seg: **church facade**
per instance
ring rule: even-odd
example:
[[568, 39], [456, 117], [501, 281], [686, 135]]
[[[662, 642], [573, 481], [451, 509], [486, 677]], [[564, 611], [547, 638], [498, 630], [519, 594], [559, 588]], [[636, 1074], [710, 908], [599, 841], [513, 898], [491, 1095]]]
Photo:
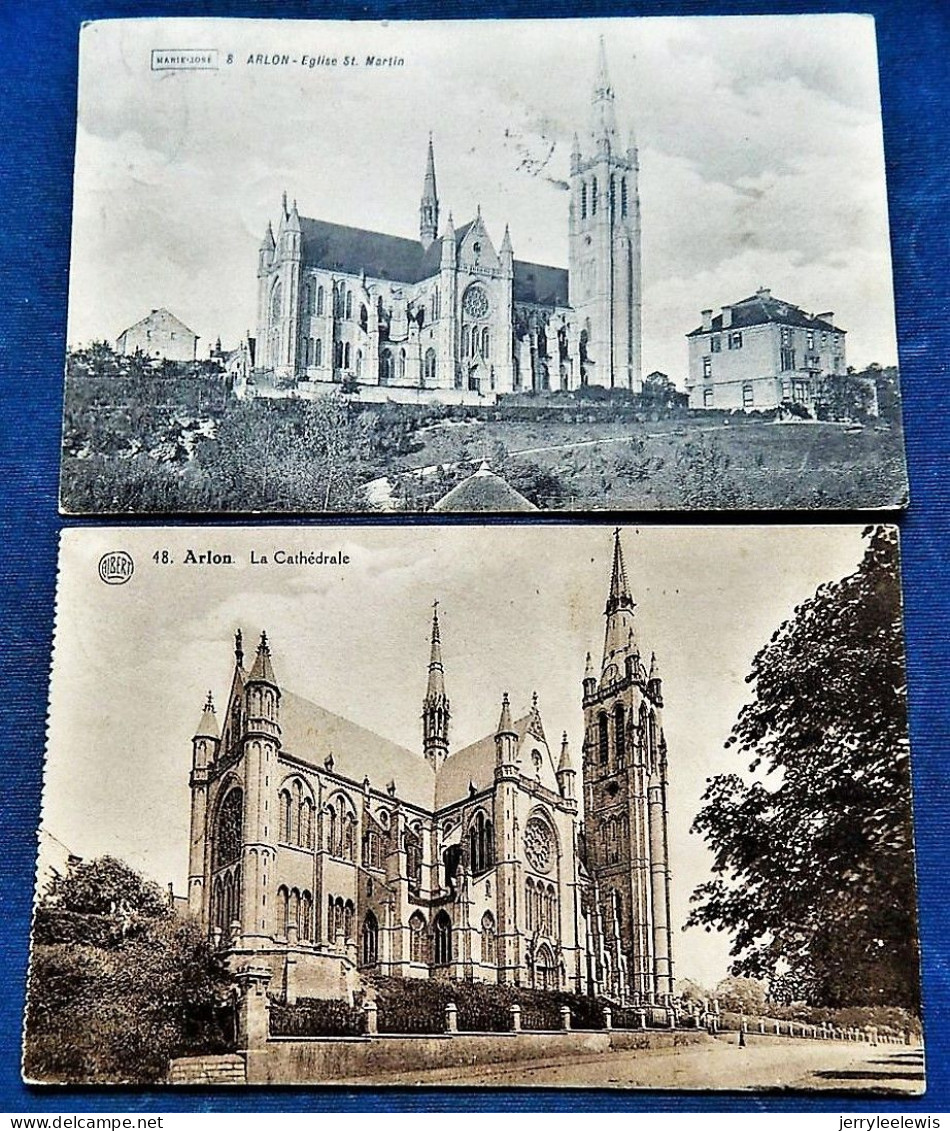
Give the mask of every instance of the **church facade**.
[[274, 988], [288, 997], [343, 997], [369, 972], [399, 977], [471, 980], [608, 995], [618, 1000], [664, 1004], [672, 994], [667, 823], [667, 757], [662, 722], [662, 687], [655, 659], [644, 664], [618, 533], [614, 547], [603, 658], [598, 675], [588, 654], [582, 693], [581, 783], [566, 732], [556, 746], [549, 745], [536, 697], [526, 712], [515, 714], [505, 693], [496, 726], [477, 742], [453, 751], [450, 728], [452, 713], [437, 607], [434, 611], [419, 750], [405, 749], [292, 693], [278, 674], [264, 633], [248, 667], [238, 632], [231, 685], [220, 722], [210, 694], [192, 743], [189, 906], [231, 965], [268, 966]]
[[479, 214], [458, 227], [444, 211], [437, 190], [434, 149], [430, 136], [419, 213], [419, 239], [415, 240], [305, 217], [284, 198], [275, 229], [269, 222], [259, 253], [255, 382], [306, 394], [341, 385], [394, 399], [493, 401], [501, 394], [596, 385], [641, 391], [640, 217], [637, 149], [633, 136], [623, 145], [617, 125], [615, 102], [602, 42], [600, 63], [592, 97], [589, 129], [574, 139], [570, 167], [568, 222], [568, 269], [517, 260], [507, 225], [499, 243]]

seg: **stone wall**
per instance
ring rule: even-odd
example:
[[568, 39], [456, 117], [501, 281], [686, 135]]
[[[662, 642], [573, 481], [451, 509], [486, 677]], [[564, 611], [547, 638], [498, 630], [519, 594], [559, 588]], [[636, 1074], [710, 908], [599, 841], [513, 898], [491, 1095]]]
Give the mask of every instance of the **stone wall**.
[[167, 1083], [177, 1085], [198, 1085], [243, 1084], [247, 1083], [245, 1062], [243, 1056], [234, 1054], [179, 1058], [172, 1060], [169, 1065]]
[[666, 1048], [712, 1041], [705, 1032], [675, 1032], [575, 1031], [567, 1032], [538, 1032], [511, 1034], [459, 1034], [421, 1037], [381, 1036], [371, 1038], [298, 1040], [271, 1037], [264, 1047], [247, 1051], [247, 1082], [251, 1084], [288, 1084], [337, 1083], [369, 1078], [388, 1083], [407, 1082], [413, 1072], [435, 1068], [467, 1067], [506, 1063], [520, 1063], [565, 1056], [580, 1057], [633, 1048]]

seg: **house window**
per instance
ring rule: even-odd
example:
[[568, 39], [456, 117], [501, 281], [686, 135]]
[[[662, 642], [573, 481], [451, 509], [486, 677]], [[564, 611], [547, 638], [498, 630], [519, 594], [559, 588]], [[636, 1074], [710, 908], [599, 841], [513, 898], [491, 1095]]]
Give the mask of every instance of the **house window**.
[[796, 362], [795, 351], [793, 348], [783, 347], [780, 352], [781, 358], [781, 371], [794, 371]]
[[745, 383], [742, 387], [742, 402], [743, 408], [749, 408], [753, 406], [754, 402], [754, 394], [753, 385], [750, 383]]
[[707, 379], [712, 377], [712, 361], [710, 356], [704, 356], [702, 360], [703, 377]]
[[711, 352], [716, 353], [721, 352], [721, 335], [713, 335], [710, 339], [710, 348]]
[[807, 381], [793, 380], [791, 384], [792, 400], [797, 403], [807, 403], [809, 399], [809, 387]]
[[813, 351], [815, 347], [815, 334], [814, 330], [808, 330], [806, 333], [806, 350]]
[[709, 408], [713, 406], [714, 391], [712, 387], [708, 387], [703, 389], [703, 408]]
[[741, 331], [735, 331], [730, 334], [728, 340], [728, 346], [730, 350], [737, 350], [742, 348], [743, 344], [743, 336]]

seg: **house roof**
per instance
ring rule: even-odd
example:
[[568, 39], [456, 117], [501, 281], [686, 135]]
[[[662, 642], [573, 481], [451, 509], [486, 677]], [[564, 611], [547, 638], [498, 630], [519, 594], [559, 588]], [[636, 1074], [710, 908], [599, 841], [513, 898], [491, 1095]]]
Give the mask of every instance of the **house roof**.
[[772, 323], [789, 326], [842, 333], [846, 332], [832, 323], [804, 312], [800, 307], [776, 298], [765, 292], [759, 292], [732, 305], [732, 323], [724, 328], [721, 312], [712, 319], [711, 329], [705, 329], [701, 326], [689, 332], [686, 336], [690, 337], [721, 331]]
[[534, 511], [538, 508], [500, 476], [492, 472], [484, 462], [479, 470], [455, 486], [433, 505], [432, 510], [439, 512], [485, 512], [489, 511], [518, 512]]
[[119, 336], [120, 339], [135, 329], [149, 324], [160, 325], [179, 330], [196, 339], [200, 337], [172, 313], [165, 308], [158, 308], [153, 310], [146, 316], [125, 329]]
[[372, 786], [381, 792], [391, 781], [395, 782], [397, 796], [407, 802], [432, 811], [436, 781], [431, 767], [421, 756], [292, 692], [282, 691], [280, 708], [281, 746], [283, 751], [320, 769], [327, 755], [332, 754], [335, 773], [360, 783], [367, 776]]

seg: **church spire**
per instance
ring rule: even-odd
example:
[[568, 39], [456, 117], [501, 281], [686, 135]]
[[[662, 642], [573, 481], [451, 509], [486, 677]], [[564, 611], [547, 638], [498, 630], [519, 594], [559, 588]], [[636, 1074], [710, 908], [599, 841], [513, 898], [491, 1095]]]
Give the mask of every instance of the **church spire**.
[[426, 251], [438, 236], [439, 210], [436, 182], [432, 136], [430, 132], [429, 139], [422, 197], [420, 204], [420, 241]]
[[426, 760], [436, 772], [448, 754], [448, 744], [450, 713], [450, 703], [445, 690], [437, 600], [433, 607], [429, 664], [426, 694], [423, 703], [423, 747]]
[[635, 603], [630, 591], [626, 573], [619, 527], [614, 532], [614, 549], [609, 593], [605, 609], [605, 615], [607, 619], [603, 661], [605, 666], [611, 658], [620, 654], [638, 650], [634, 617]]
[[597, 147], [619, 147], [619, 140], [615, 109], [615, 96], [609, 78], [604, 37], [599, 38], [598, 57], [598, 66], [592, 99], [592, 139]]

